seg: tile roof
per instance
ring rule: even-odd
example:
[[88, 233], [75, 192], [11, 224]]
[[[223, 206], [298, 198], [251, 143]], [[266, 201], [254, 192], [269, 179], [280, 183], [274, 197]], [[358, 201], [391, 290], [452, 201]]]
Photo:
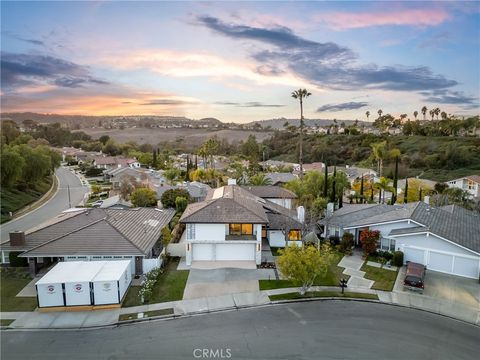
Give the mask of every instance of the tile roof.
[[278, 184], [279, 183], [284, 183], [288, 182], [297, 178], [298, 177], [291, 173], [266, 173], [265, 176], [267, 178], [271, 181], [272, 185]]
[[289, 190], [284, 188], [272, 185], [265, 185], [261, 186], [241, 186], [246, 190], [251, 193], [261, 198], [288, 198], [292, 199], [297, 198], [296, 194]]
[[24, 254], [32, 256], [62, 255], [66, 256], [75, 254], [94, 255], [116, 255], [146, 255], [158, 239], [162, 228], [169, 223], [176, 212], [172, 209], [161, 210], [153, 208], [117, 209], [103, 209], [95, 208], [84, 211], [66, 219], [62, 220], [30, 233], [26, 235], [26, 245], [19, 247], [11, 247], [8, 240], [0, 245], [1, 250], [14, 251], [22, 251], [29, 250]]

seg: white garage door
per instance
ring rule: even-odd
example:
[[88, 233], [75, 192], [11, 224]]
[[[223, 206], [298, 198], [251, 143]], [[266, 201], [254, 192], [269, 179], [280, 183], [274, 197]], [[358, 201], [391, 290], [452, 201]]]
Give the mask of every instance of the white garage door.
[[429, 254], [429, 261], [427, 265], [427, 269], [441, 272], [450, 273], [452, 272], [453, 259], [453, 255], [446, 254], [434, 252], [435, 251], [430, 251]]
[[474, 259], [457, 256], [455, 256], [454, 267], [454, 274], [473, 278], [477, 279], [479, 275], [479, 259]]
[[409, 261], [422, 264], [426, 265], [425, 264], [424, 255], [425, 251], [424, 250], [405, 247], [404, 256], [404, 260], [405, 262]]
[[214, 254], [213, 250], [214, 244], [200, 244], [194, 243], [196, 244], [192, 244], [192, 261], [198, 261], [205, 260], [209, 261], [214, 260]]
[[250, 261], [255, 260], [255, 254], [256, 244], [217, 244], [216, 251], [216, 260], [246, 260]]

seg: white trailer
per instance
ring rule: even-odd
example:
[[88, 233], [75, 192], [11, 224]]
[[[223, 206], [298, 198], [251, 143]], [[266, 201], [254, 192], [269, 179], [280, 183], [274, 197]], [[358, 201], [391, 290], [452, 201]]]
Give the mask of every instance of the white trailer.
[[74, 273], [78, 265], [72, 262], [61, 262], [54, 267], [35, 284], [37, 292], [38, 307], [50, 307], [65, 306], [64, 287], [64, 279]]
[[106, 262], [92, 262], [84, 261], [82, 262], [71, 262], [77, 265], [75, 272], [64, 278], [65, 304], [67, 306], [73, 306], [92, 305], [93, 303], [92, 299], [91, 284], [92, 279], [100, 272], [105, 263]]
[[93, 293], [93, 301], [94, 305], [120, 304], [131, 282], [130, 260], [124, 261], [109, 261], [105, 263], [100, 272], [92, 279]]

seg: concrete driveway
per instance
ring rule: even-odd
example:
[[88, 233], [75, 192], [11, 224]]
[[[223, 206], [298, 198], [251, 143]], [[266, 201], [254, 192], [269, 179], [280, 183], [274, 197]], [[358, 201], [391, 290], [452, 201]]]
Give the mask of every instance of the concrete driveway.
[[249, 292], [259, 292], [258, 280], [263, 279], [275, 279], [275, 272], [271, 269], [248, 269], [224, 268], [222, 269], [211, 269], [207, 270], [195, 269], [190, 270], [189, 275], [185, 289], [183, 299], [191, 299], [211, 297], [223, 295], [234, 294]]
[[[423, 296], [435, 298], [439, 300], [446, 301], [475, 308], [480, 309], [480, 285], [478, 280], [465, 278], [446, 274], [429, 270], [427, 270], [425, 280], [425, 289], [423, 293]], [[396, 282], [394, 291], [408, 293], [412, 293], [403, 289], [403, 280], [405, 276], [405, 267], [402, 267]]]

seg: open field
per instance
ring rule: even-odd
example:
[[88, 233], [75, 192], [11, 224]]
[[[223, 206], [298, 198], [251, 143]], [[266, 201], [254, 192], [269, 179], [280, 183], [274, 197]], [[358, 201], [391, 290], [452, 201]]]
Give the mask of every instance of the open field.
[[215, 135], [220, 139], [227, 139], [229, 142], [246, 140], [248, 136], [253, 134], [259, 142], [270, 136], [272, 132], [259, 132], [251, 130], [236, 130], [224, 129], [218, 130], [183, 128], [170, 128], [166, 129], [160, 128], [130, 128], [122, 130], [118, 129], [86, 128], [81, 130], [96, 139], [103, 135], [107, 135], [111, 138], [120, 143], [125, 143], [129, 141], [134, 141], [140, 144], [147, 143], [155, 145], [161, 142], [169, 141], [182, 142], [196, 148], [209, 138]]

